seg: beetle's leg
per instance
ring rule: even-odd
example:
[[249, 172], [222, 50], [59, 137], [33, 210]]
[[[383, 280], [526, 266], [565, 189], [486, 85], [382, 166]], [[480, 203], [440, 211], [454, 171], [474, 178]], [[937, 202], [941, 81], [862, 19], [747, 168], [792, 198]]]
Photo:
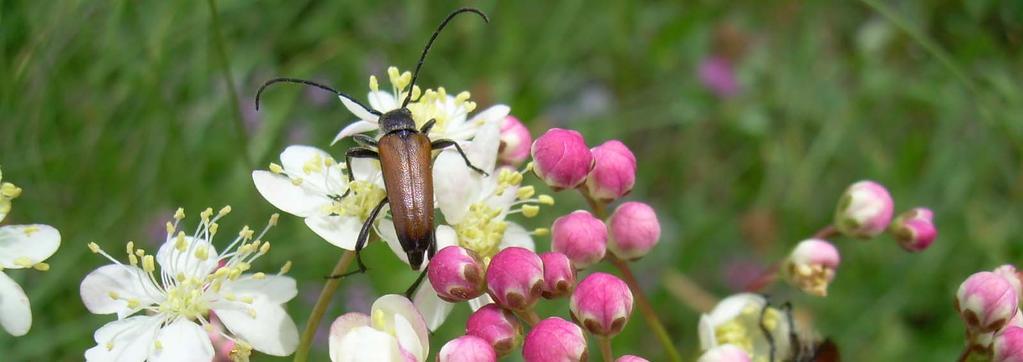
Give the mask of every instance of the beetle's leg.
[[761, 310], [758, 323], [759, 327], [765, 338], [768, 342], [769, 346], [769, 362], [775, 362], [775, 348], [776, 350], [775, 342], [773, 336], [768, 328], [765, 323], [765, 316], [770, 306], [770, 304], [765, 297], [765, 303]]
[[363, 134], [353, 134], [353, 140], [358, 144], [362, 146], [369, 147], [377, 147], [378, 145], [377, 141], [373, 137]]
[[436, 119], [430, 119], [430, 120], [426, 122], [420, 130], [420, 132], [426, 135], [427, 135], [435, 124], [436, 123]]
[[440, 139], [431, 142], [431, 150], [438, 150], [453, 146], [458, 152], [461, 156], [465, 162], [466, 166], [475, 171], [485, 176], [489, 176], [489, 174], [481, 169], [473, 165], [464, 152], [458, 143], [454, 141], [446, 139]]
[[420, 273], [419, 275], [412, 285], [405, 291], [404, 296], [409, 299], [412, 300], [416, 290], [421, 284], [427, 274], [428, 264]]
[[330, 279], [342, 278], [351, 275], [365, 272], [367, 269], [361, 259], [361, 250], [367, 245], [370, 230], [375, 220], [384, 206], [389, 200], [385, 197], [373, 208], [369, 216], [363, 225], [358, 236], [354, 250], [356, 254], [356, 258], [358, 269], [354, 271], [338, 275], [333, 275], [326, 277]]
[[[346, 170], [348, 175], [349, 183], [350, 184], [355, 181], [351, 162], [353, 158], [368, 158], [379, 159], [379, 154], [371, 149], [364, 147], [354, 147], [347, 150], [345, 155], [346, 161]], [[341, 198], [346, 197], [351, 191], [350, 185]]]

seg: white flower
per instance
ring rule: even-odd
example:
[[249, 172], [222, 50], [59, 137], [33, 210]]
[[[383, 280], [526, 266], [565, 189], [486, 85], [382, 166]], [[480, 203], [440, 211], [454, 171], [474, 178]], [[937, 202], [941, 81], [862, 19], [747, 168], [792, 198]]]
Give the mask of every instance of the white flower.
[[789, 341], [789, 332], [790, 326], [785, 312], [773, 307], [764, 308], [766, 301], [762, 296], [750, 293], [743, 293], [730, 296], [720, 301], [709, 314], [702, 315], [699, 324], [699, 331], [701, 350], [706, 351], [722, 345], [733, 345], [744, 350], [756, 361], [769, 360], [771, 346], [762, 329], [761, 324], [771, 333], [775, 349], [775, 360], [788, 360], [792, 353]]
[[[489, 176], [482, 175], [468, 168], [460, 155], [453, 149], [444, 150], [436, 159], [433, 170], [435, 200], [448, 225], [439, 225], [436, 230], [437, 250], [452, 245], [458, 245], [474, 251], [481, 256], [486, 264], [501, 249], [514, 246], [535, 250], [531, 234], [546, 230], [529, 231], [515, 222], [505, 220], [508, 215], [522, 213], [528, 217], [535, 216], [539, 209], [537, 204], [553, 204], [553, 199], [545, 195], [535, 198], [533, 188], [520, 186], [524, 174], [504, 167], [495, 173], [495, 168], [500, 139], [498, 122], [482, 127], [471, 143], [463, 147], [469, 160], [476, 166], [487, 172]], [[431, 329], [439, 328], [454, 305], [441, 300], [431, 286], [419, 287], [413, 299]], [[378, 232], [399, 258], [407, 263], [407, 258], [402, 250], [390, 220], [383, 220], [379, 225]], [[485, 295], [470, 301], [470, 305], [474, 310], [493, 301]]]
[[374, 302], [369, 316], [359, 313], [348, 313], [337, 318], [331, 326], [329, 341], [330, 358], [332, 362], [359, 362], [370, 361], [419, 362], [426, 361], [429, 355], [429, 334], [425, 322], [412, 303], [401, 295], [384, 295]]
[[[349, 184], [344, 164], [336, 162], [327, 152], [308, 146], [288, 146], [281, 155], [281, 165], [271, 164], [270, 171], [257, 170], [252, 173], [253, 180], [259, 193], [272, 204], [283, 211], [304, 218], [307, 226], [324, 239], [334, 245], [347, 250], [353, 250], [361, 227], [373, 208], [386, 196], [378, 162], [368, 159], [352, 159], [352, 168], [355, 181]], [[341, 198], [350, 187], [353, 191]]]
[[[127, 243], [128, 264], [120, 263], [94, 243], [89, 244], [90, 249], [107, 257], [113, 264], [102, 266], [85, 277], [80, 286], [82, 300], [89, 311], [98, 314], [117, 314], [118, 318], [97, 330], [94, 337], [98, 345], [86, 351], [85, 356], [88, 361], [209, 361], [215, 356], [209, 332], [216, 330], [207, 317], [213, 311], [226, 328], [222, 336], [234, 342], [233, 358], [246, 361], [252, 349], [271, 355], [284, 356], [291, 354], [298, 345], [298, 330], [283, 305], [297, 294], [295, 279], [281, 275], [290, 268], [290, 261], [275, 275], [248, 272], [252, 262], [269, 251], [271, 243], [260, 240], [277, 219], [276, 213], [258, 236], [246, 225], [231, 244], [219, 253], [210, 242], [219, 228], [217, 221], [231, 211], [228, 206], [215, 215], [212, 209], [203, 210], [200, 223], [192, 237], [178, 230], [178, 223], [185, 217], [181, 208], [174, 214], [175, 222], [167, 224], [167, 238], [155, 256], [135, 248], [133, 242]], [[161, 269], [155, 274], [157, 264]]]
[[[471, 139], [479, 128], [488, 123], [500, 123], [508, 115], [510, 108], [505, 105], [496, 105], [478, 113], [470, 119], [467, 115], [476, 108], [476, 103], [469, 100], [471, 93], [464, 91], [455, 96], [448, 95], [442, 86], [436, 90], [428, 89], [422, 93], [417, 85], [412, 87], [412, 97], [415, 101], [408, 104], [408, 108], [417, 127], [421, 127], [432, 118], [437, 121], [429, 134], [430, 139], [443, 139], [464, 140]], [[380, 91], [376, 76], [371, 76], [369, 84], [371, 91], [368, 95], [369, 105], [373, 110], [382, 114], [400, 107], [408, 93], [405, 91], [411, 81], [412, 75], [409, 71], [402, 73], [395, 67], [388, 67], [388, 74], [392, 88], [390, 92]], [[366, 110], [356, 103], [340, 95], [341, 100], [345, 107], [359, 119], [341, 130], [334, 139], [332, 143], [354, 134], [368, 132], [379, 129], [378, 116]]]
[[[61, 236], [57, 230], [48, 225], [35, 224], [31, 225], [9, 225], [0, 227], [0, 270], [32, 268], [42, 271], [49, 270], [49, 264], [42, 262], [55, 253], [60, 244]], [[7, 332], [15, 337], [25, 335], [31, 327], [32, 317], [29, 301], [22, 288], [4, 272], [0, 271], [0, 323]], [[10, 210], [10, 201], [20, 195], [21, 189], [9, 183], [1, 183], [0, 188], [0, 222]]]

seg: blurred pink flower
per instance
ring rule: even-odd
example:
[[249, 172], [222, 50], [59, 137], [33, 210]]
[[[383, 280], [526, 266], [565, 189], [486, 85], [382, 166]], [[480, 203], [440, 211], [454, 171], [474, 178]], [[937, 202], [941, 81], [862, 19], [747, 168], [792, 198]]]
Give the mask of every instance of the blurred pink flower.
[[715, 55], [704, 59], [699, 66], [698, 71], [698, 75], [702, 84], [720, 98], [730, 98], [735, 96], [739, 93], [740, 89], [733, 66], [729, 60], [720, 56]]

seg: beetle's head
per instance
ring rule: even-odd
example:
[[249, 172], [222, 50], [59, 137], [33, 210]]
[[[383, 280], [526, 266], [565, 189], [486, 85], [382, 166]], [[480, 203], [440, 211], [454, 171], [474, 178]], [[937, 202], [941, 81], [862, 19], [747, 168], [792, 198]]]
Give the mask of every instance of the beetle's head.
[[379, 120], [380, 130], [385, 134], [400, 130], [416, 130], [416, 126], [410, 111], [406, 108], [398, 108], [383, 114]]

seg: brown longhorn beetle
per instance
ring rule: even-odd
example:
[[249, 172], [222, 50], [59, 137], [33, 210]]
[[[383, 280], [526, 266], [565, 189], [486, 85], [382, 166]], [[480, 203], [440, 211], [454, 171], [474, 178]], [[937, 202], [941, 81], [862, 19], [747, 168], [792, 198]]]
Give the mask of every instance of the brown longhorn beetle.
[[[354, 135], [353, 139], [359, 146], [348, 149], [345, 155], [349, 181], [354, 181], [351, 169], [351, 158], [371, 158], [379, 160], [383, 174], [386, 195], [373, 209], [362, 227], [355, 246], [358, 270], [329, 278], [337, 278], [366, 271], [360, 252], [366, 245], [371, 227], [385, 204], [389, 204], [396, 234], [413, 270], [418, 270], [426, 257], [431, 259], [436, 252], [432, 168], [432, 151], [455, 147], [469, 168], [486, 176], [484, 171], [472, 165], [460, 146], [454, 141], [446, 139], [430, 140], [428, 134], [436, 120], [431, 119], [418, 129], [407, 106], [412, 98], [411, 87], [415, 86], [420, 69], [434, 41], [447, 24], [458, 15], [467, 12], [479, 15], [486, 23], [490, 21], [483, 12], [474, 8], [461, 8], [449, 14], [432, 35], [424, 48], [414, 71], [408, 94], [399, 108], [383, 114], [359, 102], [350, 96], [326, 86], [302, 79], [280, 78], [269, 80], [260, 87], [256, 95], [256, 107], [258, 111], [260, 95], [267, 86], [280, 82], [300, 83], [329, 91], [357, 105], [366, 111], [379, 117], [380, 132], [382, 136], [378, 140], [363, 134]], [[405, 294], [409, 296], [423, 279], [425, 269]], [[350, 190], [340, 197], [346, 197]]]

